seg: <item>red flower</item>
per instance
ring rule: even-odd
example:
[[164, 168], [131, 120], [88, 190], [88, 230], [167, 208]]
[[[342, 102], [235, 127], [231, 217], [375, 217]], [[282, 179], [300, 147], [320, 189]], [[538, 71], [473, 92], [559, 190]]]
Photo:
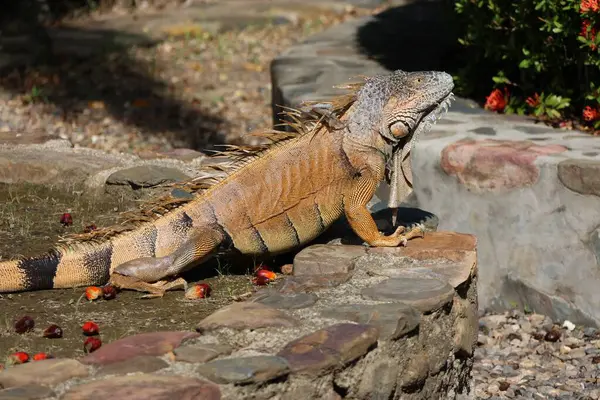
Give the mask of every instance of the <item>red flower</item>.
[[505, 87], [505, 91], [504, 95], [500, 89], [496, 89], [491, 92], [489, 96], [486, 97], [486, 102], [484, 108], [493, 111], [503, 111], [506, 106], [508, 99], [508, 91]]
[[586, 106], [583, 111], [583, 120], [591, 122], [600, 119], [600, 111], [589, 106]]
[[[597, 30], [595, 26], [593, 26], [588, 30], [591, 24], [590, 20], [583, 20], [582, 23], [581, 27], [580, 36], [584, 37], [587, 39], [593, 40], [595, 39], [597, 34]], [[594, 43], [589, 46], [593, 49], [591, 50], [596, 50], [597, 47]]]
[[532, 107], [537, 107], [540, 103], [540, 95], [537, 93], [533, 94], [535, 95], [529, 97], [525, 100], [528, 105]]
[[593, 12], [598, 12], [600, 9], [600, 5], [598, 0], [581, 0], [580, 7], [580, 13]]

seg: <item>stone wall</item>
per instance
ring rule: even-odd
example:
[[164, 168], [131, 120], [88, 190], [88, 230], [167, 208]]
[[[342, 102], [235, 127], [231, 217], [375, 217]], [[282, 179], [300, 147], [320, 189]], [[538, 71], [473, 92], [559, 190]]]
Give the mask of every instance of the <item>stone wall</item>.
[[312, 245], [295, 256], [292, 275], [284, 278], [275, 285], [256, 292], [250, 299], [223, 307], [199, 322], [194, 331], [145, 333], [117, 340], [80, 359], [50, 359], [9, 367], [0, 373], [0, 399], [17, 398], [81, 399], [94, 398], [161, 399], [167, 398], [222, 399], [446, 399], [463, 398], [471, 394], [470, 377], [477, 332], [477, 288], [476, 241], [473, 236], [448, 232], [433, 232], [400, 248], [372, 248], [342, 245]]

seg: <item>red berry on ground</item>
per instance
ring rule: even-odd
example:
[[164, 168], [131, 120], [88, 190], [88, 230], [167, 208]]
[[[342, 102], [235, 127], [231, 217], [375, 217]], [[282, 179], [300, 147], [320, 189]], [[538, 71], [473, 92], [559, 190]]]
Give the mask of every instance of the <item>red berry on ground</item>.
[[84, 229], [84, 233], [89, 233], [93, 231], [97, 230], [97, 228], [95, 224], [93, 224], [86, 226]]
[[73, 220], [71, 214], [69, 213], [63, 213], [60, 219], [60, 223], [64, 226], [69, 226], [73, 224]]
[[35, 324], [34, 320], [30, 317], [28, 316], [24, 316], [16, 322], [14, 326], [17, 333], [22, 334], [30, 331], [34, 329]]
[[95, 337], [90, 337], [85, 340], [84, 345], [84, 352], [87, 354], [94, 352], [102, 346], [102, 343], [100, 339]]
[[36, 361], [48, 359], [53, 358], [52, 356], [47, 354], [47, 353], [42, 352], [34, 355], [33, 354], [32, 360]]
[[260, 286], [262, 286], [266, 285], [271, 282], [271, 280], [263, 276], [257, 276], [252, 280], [253, 284]]
[[275, 273], [269, 270], [260, 268], [255, 273], [256, 278], [257, 277], [263, 277], [268, 280], [271, 281], [275, 280], [277, 276], [276, 275]]
[[28, 362], [30, 357], [29, 356], [26, 352], [16, 352], [8, 356], [6, 363], [7, 365], [11, 365], [22, 364]]
[[93, 301], [97, 299], [101, 296], [103, 295], [103, 291], [101, 288], [94, 286], [90, 286], [86, 288], [85, 293], [86, 298], [90, 301]]
[[46, 328], [43, 333], [43, 337], [51, 339], [57, 338], [61, 338], [63, 335], [63, 330], [57, 325], [53, 324]]
[[195, 284], [189, 287], [184, 296], [188, 299], [199, 299], [209, 297], [212, 290], [209, 284], [203, 283]]
[[115, 298], [117, 292], [114, 286], [104, 286], [102, 289], [103, 294], [103, 298], [106, 300], [110, 300]]
[[82, 326], [83, 333], [87, 336], [91, 336], [100, 334], [99, 333], [99, 328], [97, 324], [91, 321], [86, 321]]

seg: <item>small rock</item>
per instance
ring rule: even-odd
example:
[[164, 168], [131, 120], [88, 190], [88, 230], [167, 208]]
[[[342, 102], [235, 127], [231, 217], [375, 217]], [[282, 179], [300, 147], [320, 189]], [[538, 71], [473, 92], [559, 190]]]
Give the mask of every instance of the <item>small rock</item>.
[[584, 327], [583, 333], [585, 337], [592, 338], [596, 337], [597, 335], [598, 330], [596, 328], [590, 327], [586, 327], [585, 329]]
[[559, 351], [560, 351], [561, 354], [569, 354], [571, 352], [571, 348], [567, 346], [563, 345], [564, 346], [561, 346]]
[[486, 388], [486, 391], [490, 394], [494, 395], [498, 393], [500, 390], [499, 384], [495, 383], [493, 383]]
[[583, 343], [583, 341], [582, 340], [575, 337], [567, 337], [563, 339], [563, 343], [567, 346], [574, 348], [580, 347]]
[[289, 366], [284, 358], [273, 356], [253, 356], [251, 357], [233, 358], [211, 361], [196, 368], [197, 373], [204, 376], [213, 382], [224, 384], [232, 383], [236, 384], [253, 383], [260, 383], [280, 377], [289, 373]]
[[58, 384], [72, 378], [79, 377], [87, 377], [89, 373], [87, 368], [83, 364], [76, 360], [70, 359], [61, 359], [60, 358], [43, 360], [17, 365], [7, 369], [0, 371], [0, 387], [7, 388], [18, 386], [41, 385], [45, 385], [49, 386]]
[[292, 327], [298, 324], [297, 320], [272, 307], [267, 306], [259, 303], [249, 302], [240, 302], [231, 304], [220, 309], [202, 320], [197, 327], [197, 331], [202, 332], [216, 329], [224, 327], [234, 329], [254, 329], [273, 326], [286, 327]]
[[136, 374], [109, 378], [105, 380], [97, 380], [70, 388], [61, 399], [68, 400], [101, 399], [105, 398], [135, 400], [160, 399], [188, 399], [219, 400], [221, 396], [220, 389], [216, 384], [202, 380], [179, 376], [170, 376], [154, 374]]
[[569, 353], [569, 356], [573, 359], [578, 359], [582, 358], [586, 356], [585, 350], [582, 348], [576, 348]]
[[569, 331], [573, 331], [575, 329], [576, 325], [571, 322], [567, 320], [565, 320], [562, 326], [568, 330]]
[[423, 383], [427, 377], [430, 371], [429, 368], [429, 355], [423, 351], [416, 354], [409, 362], [405, 370], [400, 378], [400, 383], [403, 388], [405, 388], [419, 385]]
[[541, 326], [544, 322], [546, 318], [547, 317], [541, 314], [531, 314], [529, 317], [530, 322], [536, 327], [537, 327]]
[[175, 358], [176, 361], [195, 363], [205, 363], [221, 355], [229, 355], [233, 350], [230, 346], [217, 344], [199, 344], [201, 345], [186, 346], [182, 346], [174, 350]]
[[484, 326], [491, 330], [493, 330], [497, 329], [505, 324], [506, 324], [507, 320], [506, 316], [502, 315], [487, 315], [480, 319], [480, 323]]

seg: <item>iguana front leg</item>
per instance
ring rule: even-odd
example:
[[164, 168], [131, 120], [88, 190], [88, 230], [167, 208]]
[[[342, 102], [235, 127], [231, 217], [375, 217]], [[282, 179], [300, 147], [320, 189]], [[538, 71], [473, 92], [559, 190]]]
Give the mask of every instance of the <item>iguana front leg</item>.
[[145, 257], [132, 260], [117, 266], [111, 274], [110, 282], [119, 288], [148, 292], [152, 294], [145, 297], [160, 297], [168, 290], [186, 283], [181, 278], [171, 282], [162, 282], [167, 278], [172, 278], [188, 269], [193, 265], [210, 256], [223, 240], [225, 236], [220, 232], [209, 229], [204, 229], [196, 232], [172, 254], [162, 257]]
[[386, 236], [380, 232], [371, 214], [367, 208], [368, 203], [376, 191], [379, 182], [370, 175], [366, 174], [357, 178], [348, 193], [345, 194], [344, 201], [344, 209], [347, 219], [355, 233], [370, 246], [379, 247], [395, 247], [401, 244], [406, 245], [406, 242], [410, 239], [423, 236], [424, 231], [422, 226], [417, 226], [402, 236], [402, 234], [406, 229], [402, 226], [398, 227], [392, 235]]

